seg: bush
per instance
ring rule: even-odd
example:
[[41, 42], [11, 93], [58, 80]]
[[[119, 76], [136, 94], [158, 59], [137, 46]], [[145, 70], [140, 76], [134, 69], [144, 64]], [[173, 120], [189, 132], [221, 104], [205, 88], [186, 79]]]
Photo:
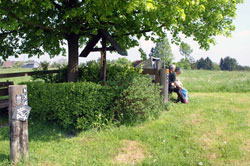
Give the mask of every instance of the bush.
[[[130, 75], [137, 75], [139, 74], [139, 70], [134, 68], [131, 64], [125, 65], [107, 63], [106, 68], [106, 73], [107, 81], [119, 81], [117, 82], [123, 81], [123, 77], [127, 77]], [[85, 64], [81, 64], [79, 67], [79, 76], [78, 81], [83, 82], [83, 81], [99, 83], [101, 82], [101, 67], [100, 63], [93, 61], [91, 61]], [[60, 83], [67, 82], [67, 66], [63, 66], [59, 68], [59, 72], [58, 74], [50, 75], [39, 75], [32, 76], [34, 80], [41, 79], [49, 83]]]
[[132, 81], [126, 89], [124, 89], [115, 102], [115, 106], [113, 108], [115, 115], [119, 121], [123, 124], [134, 124], [132, 123], [143, 121], [151, 117], [156, 118], [159, 114], [160, 112], [164, 110], [164, 106], [163, 99], [160, 94], [160, 86], [152, 83], [151, 79], [148, 79], [148, 78], [144, 76], [140, 76], [133, 79]]
[[66, 129], [74, 130], [85, 130], [91, 128], [101, 128], [112, 122], [115, 122], [119, 124], [131, 124], [136, 122], [145, 120], [151, 117], [155, 118], [164, 109], [163, 100], [160, 96], [160, 86], [153, 84], [151, 80], [144, 76], [138, 75], [130, 75], [123, 78], [123, 83], [112, 81], [108, 82], [106, 87], [98, 84], [89, 82], [73, 83], [59, 83], [57, 84], [53, 83], [31, 82], [27, 83], [29, 104], [32, 108], [30, 116], [33, 118], [40, 120], [47, 120], [55, 122]]
[[96, 127], [100, 127], [106, 125], [109, 121], [113, 119], [113, 113], [109, 110], [112, 106], [112, 102], [114, 98], [114, 93], [111, 87], [104, 87], [100, 85], [93, 83], [86, 82], [80, 83], [63, 83], [59, 84], [41, 83], [27, 83], [29, 104], [32, 108], [31, 115], [30, 113], [31, 118], [36, 118], [36, 119], [53, 121], [57, 123], [67, 129], [77, 130], [76, 129], [82, 130], [91, 128]]

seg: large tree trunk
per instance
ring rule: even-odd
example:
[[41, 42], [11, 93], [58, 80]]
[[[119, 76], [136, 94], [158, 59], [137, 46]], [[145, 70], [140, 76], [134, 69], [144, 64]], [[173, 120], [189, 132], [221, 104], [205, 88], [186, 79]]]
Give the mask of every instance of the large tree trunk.
[[77, 81], [78, 73], [78, 53], [78, 47], [79, 49], [78, 42], [79, 38], [77, 34], [71, 33], [71, 34], [67, 36], [68, 46], [68, 74], [67, 78], [68, 82], [75, 82]]

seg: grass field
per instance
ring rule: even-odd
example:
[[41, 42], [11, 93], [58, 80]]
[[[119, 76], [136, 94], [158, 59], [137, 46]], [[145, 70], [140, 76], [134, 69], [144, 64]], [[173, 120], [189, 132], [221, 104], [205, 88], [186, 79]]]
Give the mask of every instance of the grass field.
[[188, 71], [184, 71], [180, 76], [180, 79], [183, 83], [186, 88], [191, 92], [250, 92], [250, 72], [248, 71], [216, 71], [196, 70], [192, 70]]
[[[43, 124], [31, 119], [29, 121], [30, 159], [17, 165], [22, 166], [108, 166], [112, 165], [117, 166], [137, 165], [142, 166], [181, 166], [185, 165], [190, 166], [222, 166], [226, 165], [231, 166], [250, 166], [250, 93], [244, 90], [249, 88], [250, 72], [235, 72], [230, 84], [226, 79], [232, 72], [186, 71], [180, 78], [185, 86], [190, 90], [190, 103], [185, 105], [172, 103], [169, 104], [169, 111], [163, 112], [159, 119], [146, 122], [136, 126], [125, 126], [117, 127], [111, 126], [104, 130], [100, 131], [95, 130], [83, 131], [75, 136], [60, 129], [55, 125], [51, 124]], [[7, 123], [7, 116], [1, 113], [0, 122], [1, 127], [0, 130], [0, 166], [6, 166], [9, 162], [9, 128], [3, 125]], [[233, 84], [237, 84], [243, 80], [242, 88], [238, 88], [237, 93], [230, 89], [220, 91], [219, 87]], [[212, 89], [208, 79], [216, 78], [219, 85], [215, 84]], [[197, 87], [202, 86], [202, 88], [193, 88], [193, 86]]]
[[[0, 78], [0, 82], [4, 82], [8, 80], [9, 81], [13, 81], [15, 85], [16, 84], [17, 84], [21, 82], [25, 82], [31, 80], [31, 77], [27, 76], [29, 77], [20, 77], [4, 78]], [[32, 69], [18, 68], [13, 68], [9, 69], [0, 69], [0, 74], [11, 73], [26, 72], [32, 71]]]

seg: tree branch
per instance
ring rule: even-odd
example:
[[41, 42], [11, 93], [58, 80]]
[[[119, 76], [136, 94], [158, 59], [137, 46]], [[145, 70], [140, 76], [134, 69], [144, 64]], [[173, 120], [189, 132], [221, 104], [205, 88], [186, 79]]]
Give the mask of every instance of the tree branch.
[[21, 22], [25, 24], [32, 25], [33, 27], [42, 29], [48, 31], [53, 31], [53, 29], [43, 25], [36, 24], [32, 22], [22, 19], [17, 16], [8, 9], [6, 10], [10, 16]]

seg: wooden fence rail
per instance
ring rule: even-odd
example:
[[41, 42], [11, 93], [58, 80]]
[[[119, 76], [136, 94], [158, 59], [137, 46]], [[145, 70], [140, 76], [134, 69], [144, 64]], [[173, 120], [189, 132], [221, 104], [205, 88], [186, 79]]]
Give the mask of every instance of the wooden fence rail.
[[49, 70], [47, 71], [40, 71], [24, 72], [12, 73], [0, 74], [0, 78], [4, 78], [15, 77], [30, 76], [40, 74], [48, 74], [59, 73], [59, 70]]

